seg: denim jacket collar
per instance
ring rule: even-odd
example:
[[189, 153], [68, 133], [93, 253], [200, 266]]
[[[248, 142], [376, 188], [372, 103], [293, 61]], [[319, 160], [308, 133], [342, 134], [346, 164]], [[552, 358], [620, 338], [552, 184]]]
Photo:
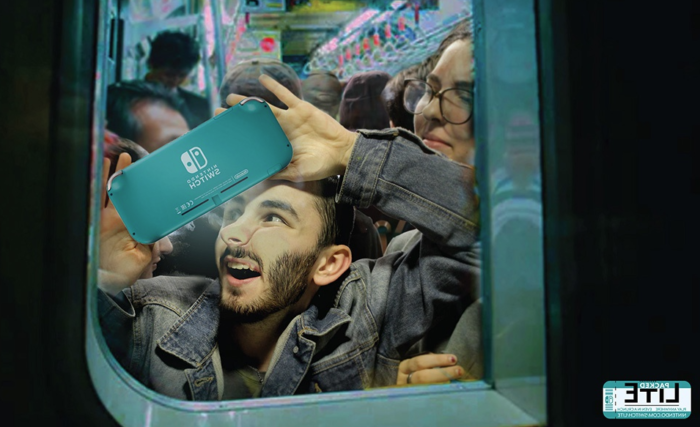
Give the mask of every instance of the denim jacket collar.
[[278, 341], [272, 363], [265, 380], [262, 391], [262, 396], [277, 396], [294, 395], [306, 375], [313, 360], [314, 355], [321, 351], [341, 326], [350, 322], [352, 318], [342, 310], [335, 308], [324, 310], [325, 314], [320, 316], [321, 311], [317, 305], [311, 305], [307, 310], [292, 321]]
[[157, 342], [158, 348], [188, 363], [193, 367], [198, 368], [210, 358], [216, 346], [219, 317], [220, 285], [216, 279], [184, 314]]

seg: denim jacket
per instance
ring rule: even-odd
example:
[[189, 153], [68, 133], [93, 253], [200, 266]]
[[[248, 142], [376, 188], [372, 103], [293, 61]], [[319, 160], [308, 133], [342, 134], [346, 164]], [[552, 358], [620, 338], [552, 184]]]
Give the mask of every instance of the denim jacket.
[[[353, 262], [348, 272], [335, 284], [324, 287], [306, 310], [291, 321], [278, 341], [261, 390], [262, 397], [333, 391], [358, 390], [395, 384], [399, 362], [405, 358], [409, 349], [446, 316], [459, 316], [478, 296], [479, 265], [470, 252], [478, 237], [478, 209], [474, 189], [475, 174], [472, 168], [449, 160], [427, 147], [414, 135], [400, 128], [382, 131], [360, 131], [345, 174], [336, 195], [337, 203], [350, 203], [361, 208], [373, 205], [389, 215], [411, 222], [422, 234], [420, 240], [403, 251], [390, 254], [376, 260], [365, 259]], [[194, 400], [219, 400], [223, 392], [223, 374], [217, 341], [220, 288], [218, 280], [196, 277], [160, 277], [143, 280], [113, 296], [100, 291], [99, 302], [100, 319], [108, 345], [121, 365], [138, 380], [158, 392], [175, 398]]]

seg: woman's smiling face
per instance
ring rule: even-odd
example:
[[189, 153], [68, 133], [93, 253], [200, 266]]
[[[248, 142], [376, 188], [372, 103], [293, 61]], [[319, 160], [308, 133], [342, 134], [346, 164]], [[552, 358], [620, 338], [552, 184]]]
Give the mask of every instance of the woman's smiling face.
[[[441, 152], [451, 159], [460, 163], [473, 164], [475, 144], [473, 132], [472, 119], [462, 124], [453, 124], [446, 121], [442, 115], [437, 97], [425, 107], [422, 113], [414, 116], [415, 133], [422, 138], [426, 145], [435, 150]], [[427, 80], [435, 93], [445, 88], [473, 88], [473, 48], [471, 40], [457, 40], [446, 48]]]

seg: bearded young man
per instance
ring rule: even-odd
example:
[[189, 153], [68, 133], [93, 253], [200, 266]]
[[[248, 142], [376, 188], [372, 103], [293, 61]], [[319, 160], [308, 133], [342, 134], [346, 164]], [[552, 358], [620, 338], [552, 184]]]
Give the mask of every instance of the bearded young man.
[[[101, 265], [99, 311], [105, 339], [119, 363], [139, 381], [158, 392], [178, 399], [219, 400], [361, 389], [396, 384], [398, 363], [411, 355], [406, 352], [444, 316], [460, 313], [478, 297], [477, 268], [468, 254], [478, 235], [478, 208], [474, 192], [474, 169], [449, 160], [426, 147], [418, 137], [401, 130], [351, 133], [326, 114], [298, 98], [269, 77], [261, 76], [260, 81], [290, 108], [284, 110], [271, 107], [294, 148], [294, 156], [289, 166], [271, 180], [265, 181], [228, 203], [223, 226], [215, 243], [219, 280], [194, 277], [161, 277], [137, 281], [133, 273], [149, 256], [149, 248], [132, 240], [110, 204], [103, 211], [101, 244], [102, 258], [111, 261]], [[424, 233], [422, 239], [409, 249], [375, 260], [353, 261], [347, 243], [348, 208], [372, 205], [393, 216], [407, 220]], [[459, 378], [464, 372], [453, 360], [451, 367], [441, 370], [447, 378]], [[119, 158], [117, 171], [130, 163], [127, 155]], [[241, 101], [242, 96], [230, 95], [229, 106]], [[337, 186], [328, 177], [343, 176]]]

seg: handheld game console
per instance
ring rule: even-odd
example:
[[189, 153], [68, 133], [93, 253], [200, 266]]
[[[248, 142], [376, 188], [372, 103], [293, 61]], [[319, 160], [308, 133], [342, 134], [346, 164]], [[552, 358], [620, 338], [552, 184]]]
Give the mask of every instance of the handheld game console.
[[112, 176], [107, 185], [108, 194], [128, 230], [136, 241], [145, 244], [153, 243], [283, 169], [290, 163], [293, 153], [291, 145], [267, 103], [256, 97], [249, 97], [184, 135]]

